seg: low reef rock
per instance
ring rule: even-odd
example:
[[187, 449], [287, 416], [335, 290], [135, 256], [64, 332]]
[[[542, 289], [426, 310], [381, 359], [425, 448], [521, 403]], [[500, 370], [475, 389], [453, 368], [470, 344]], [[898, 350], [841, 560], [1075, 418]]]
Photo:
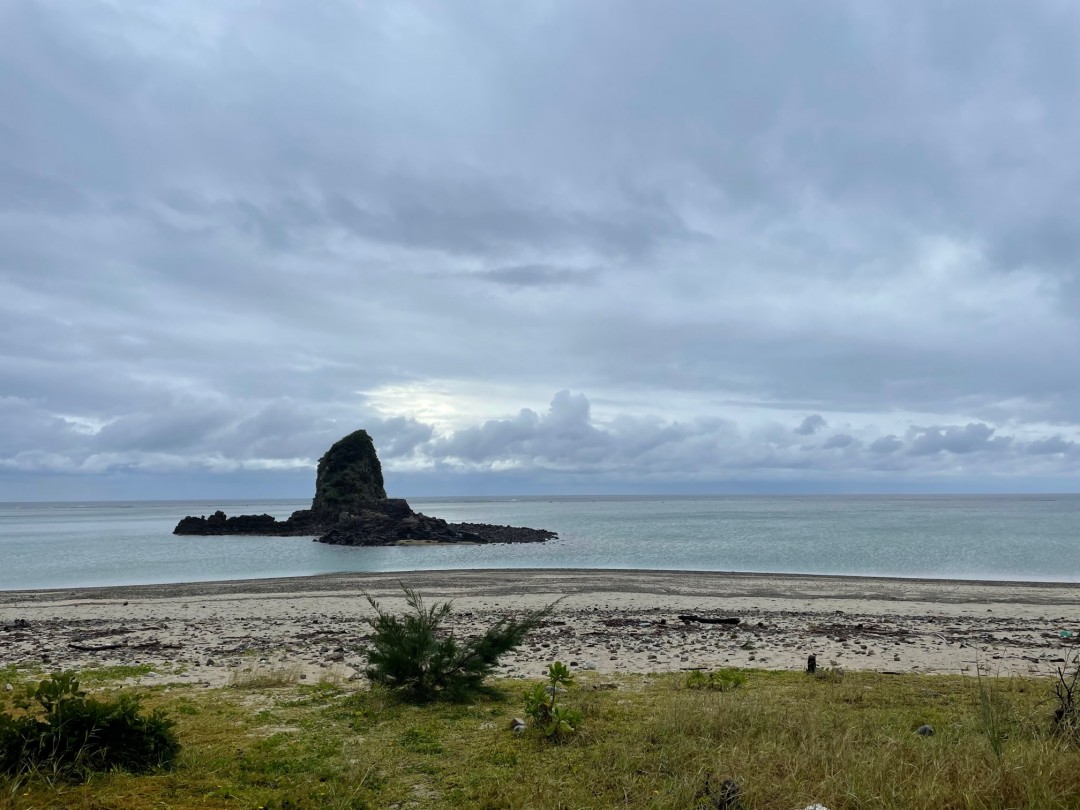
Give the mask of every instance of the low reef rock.
[[338, 545], [371, 546], [436, 543], [508, 543], [541, 542], [558, 537], [555, 532], [529, 528], [470, 523], [451, 524], [441, 519], [414, 512], [405, 500], [386, 497], [381, 466], [372, 441], [366, 431], [359, 430], [336, 442], [318, 462], [316, 492], [310, 509], [296, 511], [284, 522], [266, 514], [229, 517], [220, 510], [208, 517], [187, 516], [180, 520], [173, 533], [179, 535], [316, 536], [316, 541]]

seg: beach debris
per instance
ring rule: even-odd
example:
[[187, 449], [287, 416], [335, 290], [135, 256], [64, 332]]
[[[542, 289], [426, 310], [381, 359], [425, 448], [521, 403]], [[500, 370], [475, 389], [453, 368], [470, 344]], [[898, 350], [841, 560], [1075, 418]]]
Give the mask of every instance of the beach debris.
[[4, 687], [4, 692], [9, 692], [13, 691], [14, 687], [11, 683], [6, 683]]
[[928, 724], [925, 724], [918, 727], [915, 733], [920, 736], [926, 737], [934, 735], [934, 730], [932, 726]]
[[725, 625], [740, 625], [741, 619], [737, 617], [726, 617], [716, 618], [706, 617], [695, 614], [681, 614], [677, 617], [686, 624], [695, 623]]
[[70, 642], [67, 647], [75, 650], [87, 652], [92, 652], [112, 650], [128, 647], [127, 642], [119, 642], [97, 645], [88, 645], [75, 642]]
[[811, 805], [809, 805], [803, 810], [830, 810], [826, 806], [819, 803], [815, 803]]
[[613, 618], [600, 620], [602, 625], [609, 628], [631, 627], [642, 628], [651, 626], [651, 622], [647, 620], [623, 617], [617, 617]]
[[1067, 630], [1062, 630], [1058, 632], [1059, 638], [1066, 640], [1071, 639], [1075, 636], [1071, 631]]
[[806, 672], [809, 674], [814, 674], [816, 671], [816, 667], [817, 663], [816, 659], [816, 655], [810, 654], [808, 657], [806, 667]]
[[178, 643], [168, 643], [155, 639], [137, 643], [117, 642], [93, 645], [83, 644], [79, 642], [69, 642], [68, 647], [75, 650], [85, 652], [94, 652], [114, 650], [118, 649], [149, 650], [179, 649], [183, 646]]
[[524, 733], [526, 726], [524, 719], [514, 717], [509, 724], [510, 731], [516, 734], [520, 734]]

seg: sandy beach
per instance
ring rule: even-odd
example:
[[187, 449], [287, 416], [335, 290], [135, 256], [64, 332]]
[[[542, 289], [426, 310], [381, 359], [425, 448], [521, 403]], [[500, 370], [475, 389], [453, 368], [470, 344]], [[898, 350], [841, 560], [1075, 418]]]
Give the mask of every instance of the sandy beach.
[[[728, 666], [773, 669], [804, 668], [808, 654], [816, 655], [818, 666], [897, 673], [975, 673], [978, 666], [991, 675], [1048, 675], [1080, 648], [1080, 585], [667, 571], [554, 569], [446, 571], [330, 575], [296, 578], [100, 588], [0, 592], [0, 664], [82, 669], [93, 666], [148, 665], [153, 670], [137, 679], [146, 684], [185, 682], [212, 687], [227, 684], [241, 673], [288, 671], [305, 680], [356, 678], [363, 671], [371, 610], [362, 594], [369, 593], [390, 611], [404, 608], [399, 582], [418, 589], [428, 600], [454, 600], [451, 630], [466, 635], [502, 616], [539, 608], [561, 598], [548, 620], [501, 668], [507, 677], [536, 677], [553, 659], [600, 673], [663, 672]], [[684, 623], [683, 614], [740, 620], [738, 624]]]

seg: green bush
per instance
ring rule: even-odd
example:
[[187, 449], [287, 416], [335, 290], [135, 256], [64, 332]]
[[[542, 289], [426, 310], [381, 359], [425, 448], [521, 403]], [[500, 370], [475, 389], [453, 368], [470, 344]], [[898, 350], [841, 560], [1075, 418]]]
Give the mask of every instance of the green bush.
[[706, 672], [699, 670], [692, 671], [687, 677], [686, 682], [687, 688], [726, 692], [739, 688], [747, 681], [746, 673], [734, 668], [725, 668], [714, 672]]
[[158, 710], [143, 715], [137, 697], [126, 695], [106, 701], [87, 698], [73, 672], [52, 675], [31, 689], [15, 705], [24, 711], [20, 715], [0, 714], [0, 774], [15, 775], [31, 771], [40, 771], [67, 778], [82, 778], [91, 772], [118, 769], [140, 772], [171, 766], [179, 753], [180, 745], [173, 729], [174, 723]]
[[377, 615], [368, 621], [374, 631], [366, 675], [372, 681], [402, 692], [411, 700], [425, 702], [439, 698], [462, 699], [481, 691], [484, 679], [494, 670], [500, 657], [520, 645], [527, 634], [537, 627], [553, 606], [529, 614], [521, 620], [502, 619], [481, 635], [462, 640], [442, 630], [441, 625], [452, 609], [449, 602], [426, 607], [419, 593], [402, 585], [410, 612], [400, 618], [383, 611], [373, 597], [366, 597]]
[[558, 740], [566, 738], [576, 732], [582, 720], [581, 711], [557, 704], [557, 694], [574, 682], [567, 667], [557, 660], [550, 665], [547, 674], [548, 684], [538, 684], [525, 694], [525, 712], [532, 719], [533, 723], [546, 737]]

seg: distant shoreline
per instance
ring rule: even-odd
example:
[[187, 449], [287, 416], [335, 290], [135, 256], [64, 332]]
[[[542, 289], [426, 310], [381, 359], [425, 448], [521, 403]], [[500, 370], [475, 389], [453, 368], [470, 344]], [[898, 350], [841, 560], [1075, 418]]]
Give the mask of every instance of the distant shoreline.
[[555, 577], [569, 583], [578, 578], [588, 578], [590, 589], [595, 589], [598, 581], [610, 577], [623, 581], [629, 577], [637, 581], [649, 578], [666, 581], [671, 578], [718, 579], [729, 585], [734, 582], [755, 583], [760, 580], [793, 583], [813, 583], [825, 585], [831, 582], [858, 583], [912, 587], [977, 586], [989, 588], [1075, 589], [1080, 604], [1080, 582], [1064, 581], [975, 579], [860, 575], [686, 570], [680, 569], [551, 568], [480, 568], [476, 569], [422, 569], [382, 572], [339, 572], [292, 576], [117, 585], [70, 586], [53, 588], [0, 589], [0, 609], [5, 603], [34, 595], [53, 597], [68, 594], [81, 598], [146, 596], [152, 591], [158, 599], [180, 595], [219, 595], [239, 593], [314, 592], [352, 586], [362, 581], [380, 582], [431, 578], [437, 580], [458, 578], [465, 582], [480, 579]]

